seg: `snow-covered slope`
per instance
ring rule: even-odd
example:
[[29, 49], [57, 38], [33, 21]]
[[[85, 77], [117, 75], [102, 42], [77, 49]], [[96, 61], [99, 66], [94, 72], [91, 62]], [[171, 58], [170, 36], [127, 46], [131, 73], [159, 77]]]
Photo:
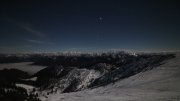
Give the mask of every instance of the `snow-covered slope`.
[[135, 75], [122, 80], [118, 81], [113, 84], [112, 83], [107, 85], [92, 89], [87, 89], [82, 91], [69, 93], [57, 94], [51, 94], [47, 96], [49, 98], [40, 97], [44, 101], [180, 101], [180, 53], [177, 53], [175, 58], [168, 60], [165, 64], [161, 65], [154, 69], [143, 72], [141, 72]]
[[45, 92], [50, 93], [64, 93], [69, 92], [82, 90], [87, 88], [91, 83], [94, 80], [100, 76], [100, 73], [98, 71], [85, 69], [76, 69], [76, 68], [72, 70], [65, 76], [61, 78], [57, 79], [56, 79], [49, 81], [50, 83], [48, 84], [48, 88], [46, 88]]

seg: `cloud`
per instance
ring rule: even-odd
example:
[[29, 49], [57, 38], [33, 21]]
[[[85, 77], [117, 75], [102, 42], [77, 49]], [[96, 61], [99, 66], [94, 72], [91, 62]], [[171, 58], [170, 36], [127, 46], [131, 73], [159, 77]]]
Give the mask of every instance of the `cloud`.
[[0, 53], [12, 53], [25, 52], [29, 52], [29, 49], [33, 46], [29, 45], [8, 45], [6, 46], [0, 46]]
[[37, 44], [44, 44], [44, 42], [43, 41], [33, 40], [26, 40], [29, 42]]
[[45, 37], [46, 35], [46, 34], [34, 29], [31, 27], [27, 26], [27, 25], [17, 21], [6, 16], [3, 18], [8, 22], [12, 23], [20, 28], [24, 29], [25, 30], [30, 33], [39, 37]]
[[25, 40], [31, 43], [38, 44], [54, 44], [51, 42], [39, 41], [39, 40], [27, 39], [29, 40]]
[[37, 36], [42, 37], [47, 36], [45, 34], [39, 31], [33, 29], [29, 27], [21, 25], [20, 27], [29, 32]]

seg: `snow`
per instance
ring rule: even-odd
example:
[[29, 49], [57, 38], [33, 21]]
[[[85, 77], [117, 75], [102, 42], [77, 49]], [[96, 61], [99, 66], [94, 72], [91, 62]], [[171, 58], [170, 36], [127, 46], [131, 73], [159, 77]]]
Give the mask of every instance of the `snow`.
[[[74, 68], [74, 69], [70, 71], [67, 75], [61, 78], [50, 83], [49, 87], [47, 88], [52, 88], [53, 86], [53, 90], [51, 89], [46, 89], [46, 91], [41, 93], [43, 93], [43, 94], [48, 92], [52, 92], [52, 91], [57, 93], [61, 93], [65, 91], [69, 86], [73, 85], [74, 91], [82, 90], [87, 88], [87, 86], [89, 86], [91, 82], [100, 76], [100, 72], [99, 71], [84, 69], [80, 69]], [[73, 80], [74, 81], [78, 81], [75, 83], [78, 83], [78, 85], [74, 84]]]
[[31, 80], [29, 81], [36, 81], [37, 79], [37, 77], [33, 77], [28, 79], [23, 79], [23, 80], [27, 81]]
[[53, 94], [47, 95], [48, 99], [42, 96], [39, 98], [43, 101], [180, 101], [180, 53], [177, 53], [175, 58], [168, 61], [164, 64], [152, 70], [144, 72], [142, 72], [138, 74], [112, 84], [110, 84], [106, 86], [93, 89], [87, 89], [83, 91], [69, 93], [59, 94]]
[[5, 93], [6, 92], [11, 91], [15, 91], [15, 89], [9, 88], [4, 88]]
[[[76, 88], [82, 89], [80, 88], [86, 87], [91, 84], [89, 83], [93, 81], [91, 80], [93, 80], [99, 77], [100, 75], [100, 73], [95, 71], [96, 70], [90, 70], [88, 74], [86, 76], [85, 72], [81, 74], [80, 78], [81, 77], [85, 77], [84, 80], [82, 80], [81, 84]], [[86, 69], [85, 71], [87, 71]]]
[[22, 84], [16, 84], [17, 87], [21, 87], [26, 89], [28, 91], [26, 92], [30, 92], [34, 90], [32, 89], [36, 88], [30, 85]]
[[19, 63], [12, 63], [0, 64], [0, 70], [7, 69], [12, 69], [12, 68], [21, 70], [28, 73], [32, 75], [37, 72], [45, 68], [45, 66], [44, 66], [30, 65], [34, 62], [23, 62]]

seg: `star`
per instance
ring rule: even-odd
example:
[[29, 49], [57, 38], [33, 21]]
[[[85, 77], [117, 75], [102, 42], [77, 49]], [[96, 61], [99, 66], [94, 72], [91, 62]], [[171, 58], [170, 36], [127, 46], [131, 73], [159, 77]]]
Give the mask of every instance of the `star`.
[[99, 19], [98, 17], [99, 21], [103, 21], [103, 17], [99, 17]]

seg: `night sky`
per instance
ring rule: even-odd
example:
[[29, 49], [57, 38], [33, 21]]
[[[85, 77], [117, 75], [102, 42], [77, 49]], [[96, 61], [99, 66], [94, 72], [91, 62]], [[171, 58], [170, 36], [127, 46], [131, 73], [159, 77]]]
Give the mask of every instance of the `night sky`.
[[22, 1], [18, 0], [4, 0], [0, 0], [0, 52], [47, 52], [70, 51], [85, 51], [108, 50], [114, 49], [125, 50], [137, 50], [142, 51], [147, 50], [151, 51], [153, 50], [157, 51], [162, 50], [166, 51], [171, 50], [180, 50], [180, 3], [176, 0], [154, 0], [140, 0], [142, 1], [134, 0], [48, 0], [26, 0]]

